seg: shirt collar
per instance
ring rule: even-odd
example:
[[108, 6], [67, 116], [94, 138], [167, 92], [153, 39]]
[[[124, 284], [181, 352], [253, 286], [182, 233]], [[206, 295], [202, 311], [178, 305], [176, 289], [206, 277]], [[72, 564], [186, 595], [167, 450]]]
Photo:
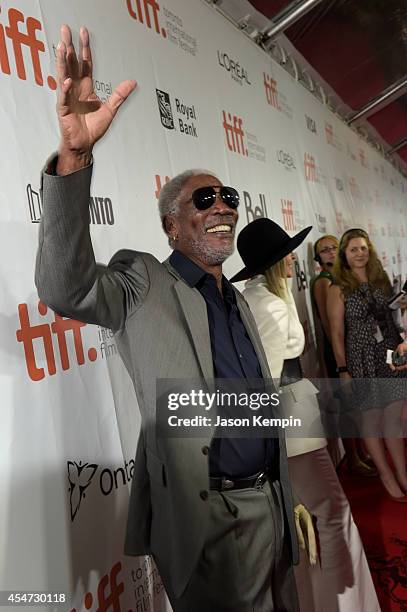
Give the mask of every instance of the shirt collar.
[[[169, 262], [171, 265], [178, 273], [191, 287], [195, 287], [200, 281], [204, 282], [206, 278], [216, 280], [213, 276], [201, 268], [190, 259], [178, 250], [174, 250], [169, 257]], [[234, 301], [235, 297], [233, 286], [226, 278], [225, 276], [222, 276], [222, 285], [224, 298]]]
[[186, 256], [178, 250], [174, 250], [170, 256], [169, 261], [172, 266], [185, 281], [192, 287], [196, 286], [199, 282], [207, 273], [201, 268]]

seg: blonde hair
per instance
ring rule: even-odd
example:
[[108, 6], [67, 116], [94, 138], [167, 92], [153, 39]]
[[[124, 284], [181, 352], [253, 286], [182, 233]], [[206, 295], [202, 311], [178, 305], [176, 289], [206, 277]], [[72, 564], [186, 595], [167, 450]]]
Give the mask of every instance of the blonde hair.
[[280, 261], [266, 269], [264, 273], [268, 290], [275, 295], [287, 302], [288, 296], [288, 287], [286, 279], [286, 271], [284, 258]]
[[369, 250], [369, 259], [366, 267], [366, 271], [369, 284], [373, 287], [381, 289], [388, 296], [391, 292], [391, 284], [389, 278], [382, 265], [379, 259], [375, 248], [366, 232], [360, 229], [351, 229], [344, 233], [340, 241], [339, 247], [332, 272], [335, 280], [335, 284], [338, 284], [344, 296], [348, 296], [358, 289], [360, 282], [354, 274], [347, 263], [345, 251], [350, 241], [354, 238], [364, 238]]

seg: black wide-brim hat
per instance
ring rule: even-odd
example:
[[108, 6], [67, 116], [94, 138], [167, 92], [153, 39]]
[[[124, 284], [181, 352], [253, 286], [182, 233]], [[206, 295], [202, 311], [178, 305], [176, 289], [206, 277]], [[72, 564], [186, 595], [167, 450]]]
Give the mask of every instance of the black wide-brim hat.
[[231, 282], [236, 282], [248, 279], [258, 274], [263, 273], [266, 269], [280, 261], [287, 255], [297, 248], [304, 240], [311, 230], [312, 226], [305, 228], [293, 237], [291, 237], [276, 223], [270, 219], [266, 218], [258, 218], [253, 221], [243, 228], [239, 234], [237, 240], [237, 249], [245, 265], [243, 269], [230, 279]]

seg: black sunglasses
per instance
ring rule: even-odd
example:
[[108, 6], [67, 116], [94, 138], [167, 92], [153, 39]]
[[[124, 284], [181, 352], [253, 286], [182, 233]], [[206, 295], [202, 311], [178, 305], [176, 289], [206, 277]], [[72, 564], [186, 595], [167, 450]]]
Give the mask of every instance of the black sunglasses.
[[192, 201], [198, 210], [205, 210], [211, 207], [216, 202], [217, 194], [216, 188], [222, 201], [231, 208], [236, 209], [239, 204], [239, 195], [236, 189], [226, 186], [207, 186], [205, 187], [201, 187], [194, 190], [189, 201]]

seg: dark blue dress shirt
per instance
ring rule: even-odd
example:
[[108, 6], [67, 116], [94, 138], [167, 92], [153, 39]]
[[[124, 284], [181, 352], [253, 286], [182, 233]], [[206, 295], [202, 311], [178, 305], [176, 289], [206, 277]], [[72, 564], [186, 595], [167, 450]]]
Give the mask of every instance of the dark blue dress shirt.
[[[223, 298], [218, 289], [215, 277], [202, 269], [176, 249], [171, 255], [169, 261], [173, 267], [188, 284], [199, 291], [206, 302], [214, 371], [215, 378], [234, 379], [258, 379], [263, 377], [257, 356], [240, 316], [233, 287], [226, 278], [222, 276], [222, 286]], [[211, 476], [226, 476], [232, 478], [240, 478], [252, 475], [262, 470], [267, 466], [274, 471], [274, 463], [277, 456], [278, 441], [274, 439], [237, 438], [213, 438], [209, 455], [209, 471]]]

